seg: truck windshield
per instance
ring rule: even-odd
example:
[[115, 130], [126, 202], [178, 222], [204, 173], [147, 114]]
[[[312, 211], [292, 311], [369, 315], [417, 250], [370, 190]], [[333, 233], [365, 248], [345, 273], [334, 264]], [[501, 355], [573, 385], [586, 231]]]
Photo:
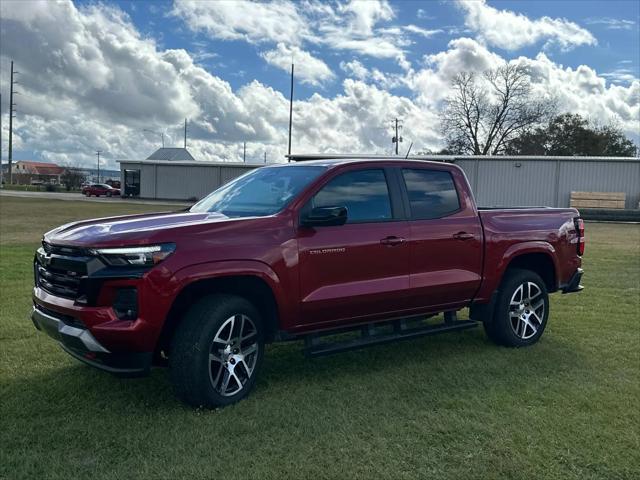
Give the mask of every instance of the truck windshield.
[[280, 166], [258, 168], [247, 173], [222, 186], [191, 207], [190, 212], [200, 213], [205, 212], [217, 212], [229, 217], [265, 216], [275, 214], [281, 210], [306, 186], [327, 169], [322, 166]]

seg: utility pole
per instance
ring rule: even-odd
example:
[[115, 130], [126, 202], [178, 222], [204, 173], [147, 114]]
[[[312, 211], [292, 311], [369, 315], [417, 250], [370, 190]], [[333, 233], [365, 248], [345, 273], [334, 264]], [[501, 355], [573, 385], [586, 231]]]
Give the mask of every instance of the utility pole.
[[14, 108], [16, 104], [14, 102], [14, 94], [18, 94], [14, 90], [14, 84], [17, 83], [14, 79], [14, 74], [19, 72], [14, 72], [14, 63], [15, 62], [11, 61], [10, 88], [9, 111], [9, 134], [8, 157], [8, 162], [9, 184], [12, 185], [12, 143], [13, 121], [15, 111]]
[[187, 146], [187, 120], [185, 117], [184, 126], [184, 147], [186, 150]]
[[[292, 128], [292, 108], [293, 102], [294, 80], [294, 65], [292, 62], [291, 69], [291, 76], [290, 99], [290, 104], [289, 121], [288, 144], [288, 155], [291, 156]], [[291, 159], [289, 156], [288, 160], [290, 163]], [[265, 162], [266, 164], [266, 159]]]
[[97, 183], [100, 183], [100, 154], [103, 152], [100, 150], [96, 150], [97, 160]]
[[399, 143], [403, 141], [402, 137], [399, 136], [399, 129], [402, 129], [402, 120], [395, 118], [395, 136], [392, 137], [392, 141], [395, 145], [395, 154], [398, 155], [399, 153]]
[[246, 142], [247, 141], [243, 142], [243, 162], [246, 163]]
[[0, 189], [4, 188], [3, 187], [3, 180], [2, 161], [2, 97], [0, 92]]
[[264, 156], [264, 162], [266, 165], [267, 159], [267, 153], [265, 149]]

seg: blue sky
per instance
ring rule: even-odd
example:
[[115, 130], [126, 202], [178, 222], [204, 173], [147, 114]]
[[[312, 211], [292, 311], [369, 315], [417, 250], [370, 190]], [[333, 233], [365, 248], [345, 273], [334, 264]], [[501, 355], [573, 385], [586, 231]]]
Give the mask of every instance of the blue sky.
[[[597, 39], [597, 45], [583, 45], [564, 52], [561, 48], [550, 48], [545, 50], [549, 58], [563, 65], [575, 68], [584, 63], [602, 74], [623, 70], [639, 78], [640, 41], [638, 34], [638, 22], [640, 15], [640, 2], [629, 0], [600, 1], [592, 0], [547, 0], [521, 1], [489, 1], [490, 5], [498, 9], [512, 11], [534, 19], [546, 16], [566, 19], [588, 29]], [[241, 40], [218, 40], [204, 33], [190, 31], [181, 19], [171, 15], [173, 1], [118, 1], [112, 3], [128, 13], [136, 27], [145, 35], [155, 39], [165, 48], [182, 48], [196, 55], [204, 53], [213, 57], [200, 60], [201, 64], [224, 77], [234, 88], [238, 88], [251, 79], [255, 78], [284, 92], [288, 92], [289, 80], [281, 70], [267, 64], [259, 55], [260, 47]], [[388, 26], [410, 24], [429, 30], [444, 30], [425, 41], [418, 35], [412, 37], [413, 43], [408, 50], [408, 59], [417, 63], [426, 55], [445, 50], [450, 39], [465, 35], [464, 17], [454, 1], [390, 1], [397, 17], [386, 23]], [[303, 84], [297, 85], [296, 92], [304, 98], [317, 91], [333, 96], [341, 91], [340, 79], [346, 76], [339, 68], [339, 62], [354, 58], [352, 54], [318, 46], [313, 49], [313, 53], [324, 60], [338, 75], [337, 79], [319, 88]], [[522, 56], [534, 57], [541, 49], [543, 41], [512, 51], [494, 46], [493, 50], [506, 59]], [[395, 72], [401, 71], [392, 59], [359, 58], [368, 66]], [[606, 80], [622, 82], [614, 77]], [[96, 3], [81, 1], [77, 4]]]
[[[239, 145], [246, 140], [251, 158], [282, 159], [286, 145], [289, 81], [288, 70], [292, 57], [296, 64], [294, 149], [298, 151], [342, 151], [384, 153], [391, 150], [387, 121], [396, 115], [404, 119], [406, 136], [418, 150], [433, 150], [443, 146], [437, 117], [452, 77], [461, 71], [481, 71], [509, 61], [529, 67], [536, 92], [558, 98], [560, 110], [581, 114], [598, 124], [614, 123], [636, 141], [640, 135], [639, 27], [640, 1], [497, 1], [487, 0], [417, 1], [280, 0], [254, 4], [242, 0], [209, 2], [189, 0], [143, 1], [4, 0], [0, 5], [1, 67], [0, 77], [3, 94], [7, 89], [8, 62], [13, 59], [23, 75], [14, 149], [15, 157], [83, 164], [93, 162], [92, 150], [105, 150], [105, 165], [113, 167], [117, 158], [144, 158], [157, 146], [159, 136], [143, 132], [147, 129], [165, 133], [169, 145], [179, 143], [181, 121], [189, 117], [191, 150], [199, 159], [238, 160]], [[3, 136], [6, 140], [7, 108], [3, 98]]]

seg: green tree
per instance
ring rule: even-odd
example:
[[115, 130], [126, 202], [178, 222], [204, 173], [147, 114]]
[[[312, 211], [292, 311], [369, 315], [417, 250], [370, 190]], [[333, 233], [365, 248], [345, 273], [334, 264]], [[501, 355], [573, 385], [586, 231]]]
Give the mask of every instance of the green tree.
[[622, 133], [620, 129], [613, 125], [598, 127], [592, 125], [584, 118], [579, 115], [567, 113], [554, 117], [548, 124], [524, 132], [510, 142], [505, 151], [507, 154], [518, 155], [550, 155], [573, 156], [634, 156], [638, 153], [636, 145]]

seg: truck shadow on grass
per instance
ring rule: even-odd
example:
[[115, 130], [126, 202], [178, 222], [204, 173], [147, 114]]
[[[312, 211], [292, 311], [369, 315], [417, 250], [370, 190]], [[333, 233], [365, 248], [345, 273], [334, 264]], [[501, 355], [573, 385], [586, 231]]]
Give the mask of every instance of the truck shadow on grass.
[[[268, 346], [261, 376], [253, 393], [233, 409], [249, 403], [258, 404], [268, 414], [269, 408], [282, 402], [304, 404], [317, 402], [328, 407], [338, 399], [343, 409], [349, 409], [349, 399], [375, 403], [386, 397], [410, 399], [418, 394], [423, 401], [437, 401], [442, 396], [483, 396], [495, 390], [529, 390], [538, 386], [544, 387], [573, 378], [582, 370], [588, 375], [589, 359], [583, 357], [561, 338], [545, 337], [535, 346], [522, 349], [501, 348], [491, 344], [480, 330], [396, 343], [309, 360], [303, 356], [301, 342]], [[5, 413], [10, 415], [13, 408], [19, 409], [21, 415], [40, 414], [49, 411], [59, 412], [62, 404], [67, 411], [99, 412], [104, 409], [124, 408], [128, 412], [168, 411], [185, 408], [174, 395], [166, 369], [155, 369], [149, 377], [137, 379], [121, 379], [69, 360], [69, 365], [50, 369], [46, 372], [9, 381], [4, 385]], [[59, 361], [65, 361], [61, 351]]]

